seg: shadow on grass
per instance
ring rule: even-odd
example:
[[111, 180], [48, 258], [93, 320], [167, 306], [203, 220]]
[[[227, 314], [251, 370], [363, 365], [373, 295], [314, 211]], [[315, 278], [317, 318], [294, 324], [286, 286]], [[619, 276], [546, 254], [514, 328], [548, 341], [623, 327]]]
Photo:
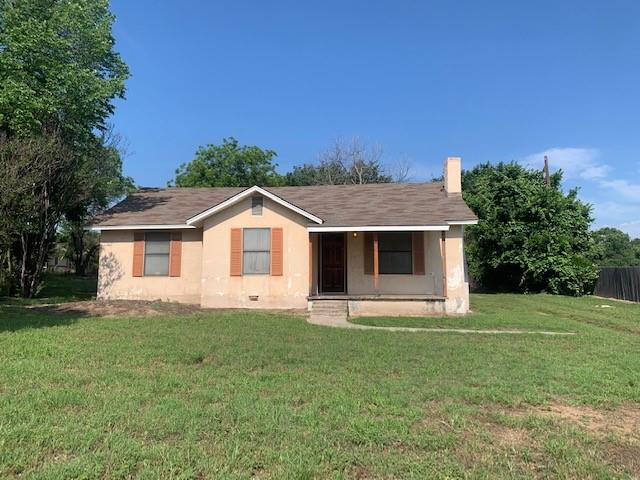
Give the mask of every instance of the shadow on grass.
[[45, 304], [56, 304], [69, 302], [95, 299], [97, 287], [97, 278], [95, 275], [87, 276], [78, 276], [70, 274], [59, 274], [45, 273], [43, 276], [43, 289], [33, 298], [27, 299], [14, 296], [0, 297], [0, 307], [8, 305], [11, 306], [21, 306]]
[[42, 328], [71, 325], [77, 322], [80, 317], [85, 316], [83, 312], [77, 311], [68, 311], [62, 314], [47, 310], [47, 307], [40, 307], [33, 309], [24, 306], [4, 305], [0, 304], [0, 333], [7, 332], [12, 332], [25, 329]]

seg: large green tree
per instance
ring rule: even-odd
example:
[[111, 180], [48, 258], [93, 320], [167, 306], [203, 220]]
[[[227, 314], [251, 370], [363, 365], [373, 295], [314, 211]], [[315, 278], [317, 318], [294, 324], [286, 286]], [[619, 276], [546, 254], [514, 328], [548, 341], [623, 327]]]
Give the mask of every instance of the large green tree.
[[594, 254], [594, 259], [601, 267], [616, 267], [635, 266], [640, 265], [640, 252], [633, 241], [630, 239], [629, 235], [616, 228], [607, 227], [594, 231], [594, 236], [596, 247]]
[[501, 163], [494, 165], [486, 163], [465, 172], [463, 176], [464, 199], [479, 218], [479, 224], [467, 229], [467, 256], [472, 277], [484, 288], [517, 291], [547, 291], [551, 293], [578, 295], [588, 292], [597, 277], [597, 268], [592, 260], [594, 245], [592, 234], [589, 229], [592, 221], [591, 207], [578, 199], [576, 189], [564, 194], [560, 187], [561, 171], [551, 176], [551, 187], [545, 184], [542, 171], [528, 169], [515, 163]]
[[[0, 137], [3, 164], [0, 168], [10, 174], [2, 188], [26, 189], [32, 193], [20, 202], [33, 204], [5, 210], [9, 217], [0, 226], [5, 230], [0, 236], [6, 240], [2, 256], [20, 262], [19, 281], [21, 295], [32, 296], [37, 290], [44, 261], [54, 239], [52, 234], [63, 219], [81, 222], [122, 193], [130, 182], [122, 176], [120, 158], [115, 159], [101, 132], [106, 129], [106, 121], [114, 109], [114, 99], [124, 96], [124, 82], [128, 75], [128, 68], [115, 50], [111, 31], [113, 20], [107, 0], [0, 0]], [[0, 264], [11, 270], [10, 260]]]
[[107, 0], [3, 0], [0, 7], [0, 128], [8, 133], [26, 136], [54, 130], [60, 132], [64, 141], [81, 141], [93, 135], [94, 129], [104, 128], [106, 119], [114, 112], [113, 98], [124, 96], [124, 82], [128, 75], [128, 68], [115, 49], [111, 31], [113, 20]]
[[262, 186], [274, 186], [282, 184], [282, 178], [276, 171], [277, 164], [273, 161], [277, 154], [272, 150], [265, 150], [259, 147], [241, 145], [234, 137], [224, 138], [221, 145], [211, 144], [199, 147], [194, 158], [191, 162], [183, 164], [176, 170], [174, 179], [168, 184], [179, 187], [209, 187], [232, 186], [240, 187], [257, 185]]

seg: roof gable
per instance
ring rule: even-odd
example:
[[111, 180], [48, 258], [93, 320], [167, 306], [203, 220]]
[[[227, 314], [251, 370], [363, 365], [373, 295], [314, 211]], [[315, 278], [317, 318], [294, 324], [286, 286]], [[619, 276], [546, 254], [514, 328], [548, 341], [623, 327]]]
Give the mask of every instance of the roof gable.
[[258, 186], [254, 186], [240, 192], [224, 201], [213, 206], [204, 211], [197, 214], [185, 220], [187, 225], [198, 225], [207, 218], [233, 205], [254, 194], [260, 194], [281, 205], [318, 224], [322, 224], [323, 220], [309, 212], [290, 203], [278, 196]]

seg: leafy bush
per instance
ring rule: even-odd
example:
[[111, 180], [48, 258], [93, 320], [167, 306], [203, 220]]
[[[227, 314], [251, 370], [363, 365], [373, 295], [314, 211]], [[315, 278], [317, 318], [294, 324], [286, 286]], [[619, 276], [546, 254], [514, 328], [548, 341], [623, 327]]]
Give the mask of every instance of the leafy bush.
[[564, 195], [560, 188], [562, 172], [555, 173], [551, 179], [551, 185], [547, 186], [541, 171], [531, 170], [514, 163], [500, 163], [496, 165], [483, 164], [463, 173], [463, 197], [479, 218], [479, 224], [467, 229], [467, 253], [471, 275], [478, 284], [489, 289], [513, 291], [546, 291], [557, 294], [582, 295], [589, 292], [597, 278], [598, 270], [592, 260], [593, 256], [594, 242], [589, 228], [592, 222], [591, 207], [579, 200], [575, 188]]

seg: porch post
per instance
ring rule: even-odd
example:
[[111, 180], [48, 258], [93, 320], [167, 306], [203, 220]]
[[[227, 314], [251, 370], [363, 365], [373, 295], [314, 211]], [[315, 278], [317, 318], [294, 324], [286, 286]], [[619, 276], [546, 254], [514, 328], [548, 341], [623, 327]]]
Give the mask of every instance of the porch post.
[[374, 288], [377, 292], [379, 285], [379, 263], [378, 240], [378, 233], [374, 231], [373, 236], [373, 268], [374, 284]]
[[309, 252], [308, 250], [309, 258], [308, 262], [309, 274], [309, 294], [312, 295], [314, 294], [313, 289], [313, 242], [312, 233], [309, 233]]
[[446, 240], [446, 232], [442, 230], [441, 235], [441, 246], [442, 268], [443, 297], [448, 297], [447, 276], [447, 263]]

